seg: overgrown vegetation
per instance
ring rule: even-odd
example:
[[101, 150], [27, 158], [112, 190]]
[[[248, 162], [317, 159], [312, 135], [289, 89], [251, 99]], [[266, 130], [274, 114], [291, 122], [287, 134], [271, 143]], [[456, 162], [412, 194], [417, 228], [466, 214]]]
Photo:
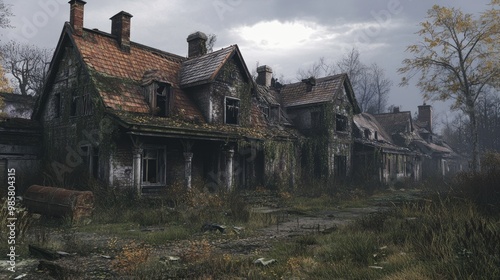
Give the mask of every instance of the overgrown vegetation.
[[[251, 211], [250, 198], [241, 193], [210, 192], [196, 185], [190, 190], [183, 189], [182, 184], [175, 185], [161, 198], [137, 199], [132, 193], [97, 187], [93, 190], [98, 198], [92, 224], [76, 227], [64, 220], [56, 222], [43, 218], [34, 221], [28, 237], [31, 243], [55, 250], [63, 250], [83, 256], [110, 255], [108, 275], [129, 276], [139, 279], [183, 278], [188, 279], [331, 279], [500, 279], [500, 226], [498, 193], [500, 160], [497, 154], [489, 154], [483, 160], [483, 170], [479, 173], [463, 174], [455, 178], [452, 184], [443, 182], [440, 188], [433, 185], [435, 191], [416, 191], [421, 195], [416, 199], [402, 191], [367, 196], [365, 190], [339, 186], [335, 192], [313, 192], [307, 197], [284, 191], [273, 193], [258, 189], [252, 197], [274, 195], [289, 211], [303, 215], [311, 213], [341, 211], [345, 207], [361, 207], [371, 205], [386, 205], [385, 210], [366, 215], [344, 226], [338, 226], [326, 231], [316, 231], [289, 239], [266, 240], [268, 247], [264, 250], [260, 247], [245, 252], [221, 249], [221, 244], [243, 242], [259, 233], [255, 230], [282, 222], [284, 217]], [[109, 236], [106, 243], [89, 246], [81, 237], [90, 234]], [[203, 233], [202, 225], [216, 223], [227, 226], [223, 234], [215, 230]], [[177, 244], [178, 251], [165, 251], [166, 244]], [[243, 231], [232, 229], [234, 225], [242, 226]], [[27, 250], [20, 250], [24, 256], [28, 254]]]

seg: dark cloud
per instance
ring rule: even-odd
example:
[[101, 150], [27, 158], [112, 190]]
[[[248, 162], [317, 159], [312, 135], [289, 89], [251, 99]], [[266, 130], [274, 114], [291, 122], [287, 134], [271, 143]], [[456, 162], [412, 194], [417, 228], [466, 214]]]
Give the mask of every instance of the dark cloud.
[[[144, 44], [182, 55], [187, 53], [186, 37], [189, 33], [199, 30], [218, 35], [217, 48], [233, 44], [239, 45], [251, 71], [257, 61], [262, 64], [270, 64], [278, 72], [293, 80], [298, 68], [307, 66], [320, 57], [326, 57], [334, 61], [354, 46], [360, 48], [362, 60], [368, 64], [375, 62], [385, 68], [388, 76], [397, 84], [400, 78], [396, 72], [405, 56], [405, 47], [419, 38], [414, 34], [418, 29], [418, 23], [425, 19], [427, 10], [432, 7], [432, 3], [413, 0], [362, 0], [340, 1], [322, 0], [310, 1], [288, 0], [151, 0], [146, 3], [133, 0], [88, 0], [85, 9], [85, 28], [96, 28], [109, 33], [111, 23], [109, 18], [118, 12], [123, 10], [132, 14], [132, 40]], [[22, 40], [47, 48], [55, 48], [64, 22], [69, 20], [69, 7], [68, 0], [32, 0], [28, 1], [6, 0], [10, 4], [15, 15], [11, 22], [16, 28], [8, 30], [0, 30], [2, 43], [11, 39]], [[277, 21], [284, 23], [299, 22], [314, 25], [317, 30], [309, 35], [316, 43], [306, 44], [299, 42], [297, 49], [277, 50], [270, 49], [273, 39], [266, 38], [257, 43], [234, 31], [244, 26], [252, 27], [259, 23]], [[423, 100], [415, 87], [401, 88], [394, 86], [389, 104], [402, 105], [405, 110], [416, 110], [416, 106]], [[450, 0], [435, 0], [438, 5], [459, 7], [465, 12], [477, 14], [486, 8], [489, 0], [464, 1]], [[286, 36], [299, 36], [292, 30], [286, 30]], [[328, 38], [332, 33], [334, 38]]]

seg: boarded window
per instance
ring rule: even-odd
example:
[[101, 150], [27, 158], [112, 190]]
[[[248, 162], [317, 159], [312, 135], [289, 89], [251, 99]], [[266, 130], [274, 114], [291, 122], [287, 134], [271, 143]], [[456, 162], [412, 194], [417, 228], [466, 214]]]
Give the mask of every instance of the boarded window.
[[240, 103], [241, 102], [237, 99], [230, 98], [226, 98], [225, 103], [225, 123], [228, 124], [235, 124], [235, 125], [239, 124]]
[[273, 122], [278, 123], [280, 120], [280, 109], [279, 105], [272, 105], [271, 108], [270, 114], [270, 118], [271, 122]]

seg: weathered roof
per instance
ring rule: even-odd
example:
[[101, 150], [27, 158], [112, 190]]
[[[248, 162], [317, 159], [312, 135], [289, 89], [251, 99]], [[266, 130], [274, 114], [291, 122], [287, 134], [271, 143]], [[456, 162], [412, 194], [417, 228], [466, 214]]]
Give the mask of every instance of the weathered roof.
[[411, 117], [411, 112], [407, 111], [403, 111], [405, 112], [391, 113], [377, 114], [373, 115], [375, 118], [382, 126], [391, 136], [395, 134], [401, 133], [412, 132], [410, 131], [406, 131], [408, 127], [413, 130], [412, 118]]
[[370, 130], [372, 132], [377, 132], [379, 142], [380, 141], [386, 142], [388, 143], [392, 143], [392, 140], [385, 130], [378, 122], [373, 115], [366, 113], [360, 113], [362, 114], [358, 114], [354, 115], [353, 120], [356, 126], [360, 129], [361, 133], [366, 129]]
[[299, 82], [285, 85], [280, 91], [282, 98], [283, 104], [285, 107], [289, 107], [320, 103], [331, 101], [337, 92], [342, 88], [346, 74], [337, 75], [316, 79], [316, 85], [312, 87], [310, 92], [307, 92], [308, 85], [303, 82]]
[[138, 113], [149, 113], [150, 108], [142, 94], [142, 87], [148, 74], [154, 73], [153, 78], [169, 83], [174, 88], [174, 97], [173, 108], [178, 111], [182, 108], [184, 117], [203, 119], [203, 115], [197, 107], [189, 98], [184, 91], [179, 89], [178, 73], [185, 58], [169, 53], [132, 42], [130, 52], [122, 51], [115, 38], [105, 33], [84, 28], [84, 36], [72, 36], [75, 43], [85, 63], [88, 67], [106, 107], [116, 110]]
[[180, 70], [180, 85], [183, 87], [187, 87], [200, 84], [201, 83], [205, 83], [213, 80], [222, 66], [231, 56], [237, 47], [235, 46], [229, 46], [229, 47], [210, 53], [184, 61]]

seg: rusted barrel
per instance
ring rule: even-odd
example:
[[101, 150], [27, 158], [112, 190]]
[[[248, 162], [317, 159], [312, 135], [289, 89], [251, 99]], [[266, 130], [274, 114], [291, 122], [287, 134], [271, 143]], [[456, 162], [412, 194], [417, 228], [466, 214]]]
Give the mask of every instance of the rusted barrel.
[[30, 212], [51, 216], [56, 216], [58, 217], [67, 216], [71, 218], [73, 222], [78, 222], [83, 218], [90, 217], [92, 213], [94, 200], [93, 193], [89, 191], [76, 191], [59, 188], [35, 185], [31, 185], [25, 193], [23, 199], [26, 206]]

